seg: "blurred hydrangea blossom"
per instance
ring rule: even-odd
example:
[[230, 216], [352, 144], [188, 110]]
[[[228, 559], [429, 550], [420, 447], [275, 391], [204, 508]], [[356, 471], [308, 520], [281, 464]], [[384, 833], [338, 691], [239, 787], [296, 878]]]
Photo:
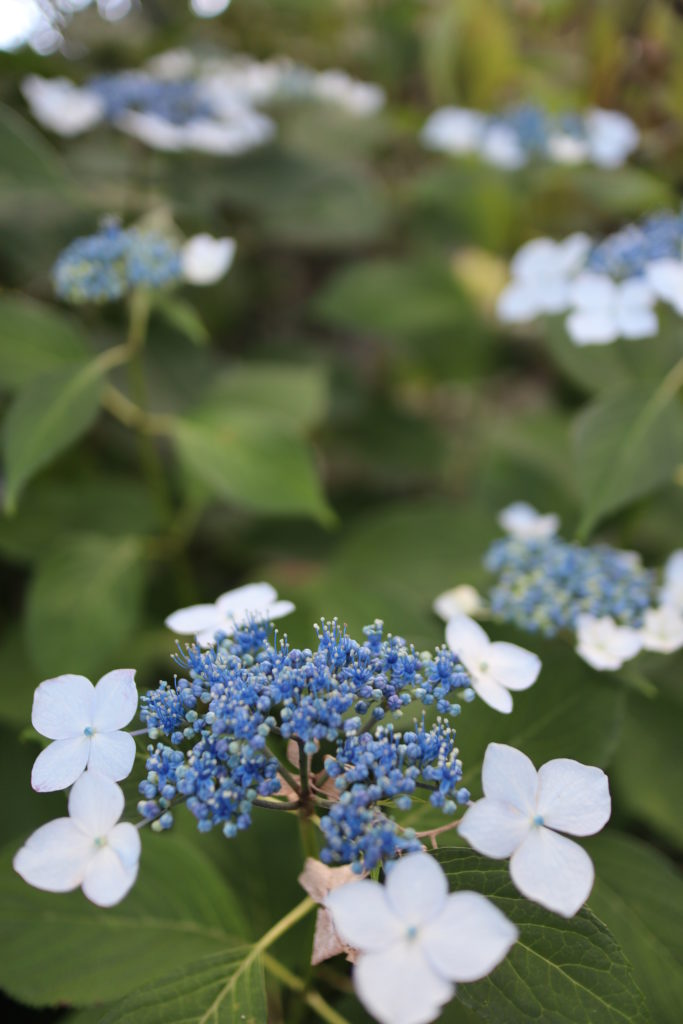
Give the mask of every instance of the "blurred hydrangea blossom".
[[554, 115], [533, 104], [522, 104], [497, 114], [489, 115], [472, 109], [452, 106], [439, 108], [430, 115], [422, 129], [421, 138], [426, 148], [455, 155], [477, 154], [486, 162], [505, 170], [516, 170], [536, 159], [571, 165], [590, 163], [605, 168], [615, 168], [622, 165], [639, 144], [639, 132], [632, 120], [621, 112], [594, 108], [584, 114], [572, 113]]
[[279, 599], [275, 588], [265, 582], [244, 585], [220, 595], [213, 604], [200, 604], [177, 610], [166, 618], [165, 625], [178, 635], [194, 635], [198, 644], [207, 648], [221, 636], [230, 636], [238, 629], [253, 621], [263, 621], [270, 622], [292, 613], [296, 608], [291, 601]]
[[101, 304], [121, 299], [137, 288], [160, 290], [172, 287], [184, 280], [193, 285], [213, 284], [230, 269], [236, 246], [234, 239], [228, 238], [215, 239], [206, 234], [194, 235], [182, 245], [174, 238], [145, 227], [123, 227], [114, 219], [106, 220], [97, 234], [77, 238], [68, 245], [59, 256], [52, 271], [55, 292], [62, 299], [73, 304]]
[[574, 234], [559, 243], [547, 238], [534, 239], [520, 247], [510, 263], [510, 280], [499, 296], [497, 310], [499, 320], [510, 323], [527, 323], [544, 314], [566, 314], [565, 325], [570, 338], [577, 345], [605, 345], [622, 338], [633, 340], [655, 336], [660, 328], [655, 306], [661, 301], [672, 307], [676, 313], [683, 316], [683, 215], [664, 211], [622, 229], [592, 245], [586, 236]]
[[80, 86], [66, 78], [47, 79], [33, 74], [25, 79], [21, 88], [35, 118], [48, 129], [66, 137], [81, 134], [104, 121], [153, 148], [168, 152], [192, 151], [234, 157], [270, 141], [276, 133], [276, 123], [258, 107], [284, 100], [311, 100], [333, 104], [352, 116], [364, 117], [376, 114], [386, 102], [383, 90], [375, 84], [356, 80], [339, 68], [318, 72], [283, 58], [260, 62], [243, 55], [200, 61], [189, 51], [179, 49], [153, 58], [145, 68], [98, 75]]

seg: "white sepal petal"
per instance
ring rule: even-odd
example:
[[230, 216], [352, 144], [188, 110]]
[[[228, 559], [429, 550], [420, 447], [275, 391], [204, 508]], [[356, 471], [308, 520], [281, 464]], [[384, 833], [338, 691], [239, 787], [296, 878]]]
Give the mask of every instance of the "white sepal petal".
[[135, 740], [129, 733], [117, 731], [108, 733], [96, 733], [91, 737], [88, 764], [88, 770], [97, 772], [117, 782], [127, 777], [132, 772], [136, 750]]
[[110, 672], [100, 678], [95, 687], [93, 706], [93, 717], [92, 724], [97, 731], [107, 732], [120, 729], [129, 724], [136, 712], [138, 700], [134, 669], [119, 669]]
[[382, 886], [373, 881], [365, 880], [357, 883], [346, 884], [328, 894], [325, 905], [331, 912], [336, 930], [341, 938], [349, 945], [362, 951], [381, 950], [401, 937], [405, 929], [398, 917], [390, 911]]
[[536, 654], [515, 644], [501, 641], [492, 642], [486, 655], [490, 671], [494, 679], [508, 689], [520, 691], [528, 688], [536, 682], [541, 669], [541, 661]]
[[76, 781], [69, 795], [68, 807], [71, 818], [89, 835], [94, 839], [106, 836], [118, 821], [123, 811], [125, 802], [122, 790], [115, 782], [94, 771], [87, 771]]
[[28, 884], [45, 891], [54, 892], [68, 892], [78, 887], [82, 882], [88, 861], [93, 851], [92, 839], [87, 835], [69, 818], [64, 817], [49, 822], [35, 831], [13, 858], [13, 867]]
[[92, 724], [92, 711], [94, 695], [94, 686], [85, 676], [68, 674], [46, 680], [36, 688], [33, 699], [32, 724], [36, 731], [50, 739], [65, 739], [80, 735], [86, 727]]
[[537, 772], [531, 760], [519, 750], [505, 744], [489, 743], [486, 750], [482, 767], [482, 785], [485, 796], [510, 804], [529, 817], [534, 816], [537, 784]]
[[361, 956], [354, 967], [353, 976], [355, 991], [368, 1012], [382, 1024], [427, 1024], [437, 1018], [443, 1005], [451, 999], [455, 988], [433, 970], [417, 942], [411, 944], [401, 943]]
[[136, 879], [138, 871], [138, 863], [127, 866], [110, 846], [104, 845], [89, 862], [86, 868], [82, 886], [84, 895], [92, 902], [101, 907], [110, 907], [120, 902], [130, 890]]
[[460, 823], [458, 833], [478, 852], [489, 857], [499, 859], [510, 857], [517, 847], [521, 844], [532, 826], [530, 817], [511, 804], [495, 799], [483, 798], [470, 805]]
[[594, 882], [594, 870], [592, 862], [585, 850], [575, 842], [545, 827], [535, 827], [510, 859], [510, 872], [514, 884], [525, 897], [567, 918], [575, 915], [588, 898]]
[[592, 835], [601, 830], [611, 816], [611, 800], [607, 775], [600, 768], [584, 765], [572, 759], [558, 758], [545, 763], [538, 771], [538, 785], [536, 811], [547, 827], [578, 836]]
[[90, 739], [84, 735], [72, 738], [55, 740], [38, 755], [32, 769], [31, 778], [32, 788], [38, 792], [51, 792], [67, 788], [73, 784], [86, 769], [90, 748]]
[[181, 635], [193, 634], [217, 626], [221, 617], [215, 604], [199, 604], [175, 611], [165, 619], [165, 625], [172, 631]]
[[478, 697], [489, 706], [500, 713], [509, 714], [513, 711], [513, 700], [511, 695], [508, 690], [493, 678], [484, 676], [480, 677], [473, 675], [472, 680], [472, 686]]
[[433, 919], [443, 908], [448, 892], [448, 883], [444, 871], [434, 858], [425, 853], [416, 852], [403, 857], [389, 867], [384, 890], [386, 899], [391, 909], [407, 927], [420, 925]]
[[518, 937], [518, 931], [514, 924], [491, 902], [479, 893], [466, 891], [450, 894], [440, 916], [424, 928], [421, 945], [431, 966], [442, 976], [453, 982], [473, 982], [486, 976], [502, 961]]

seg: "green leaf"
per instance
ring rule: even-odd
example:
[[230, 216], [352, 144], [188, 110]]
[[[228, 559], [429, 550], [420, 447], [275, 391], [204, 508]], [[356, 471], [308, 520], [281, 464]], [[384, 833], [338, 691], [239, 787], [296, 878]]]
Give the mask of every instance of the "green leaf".
[[327, 375], [322, 367], [318, 366], [263, 362], [256, 363], [235, 363], [214, 380], [203, 402], [203, 407], [250, 411], [262, 410], [268, 417], [282, 418], [283, 422], [298, 432], [304, 433], [316, 426], [324, 419], [329, 402]]
[[575, 422], [573, 439], [576, 471], [583, 500], [583, 515], [578, 530], [579, 537], [585, 538], [600, 519], [659, 487], [670, 479], [681, 457], [683, 438], [683, 415], [673, 402], [683, 367], [683, 360], [655, 391], [636, 384], [625, 384], [595, 402], [580, 413]]
[[49, 473], [31, 482], [22, 498], [21, 515], [0, 517], [0, 551], [8, 560], [29, 563], [42, 559], [51, 548], [67, 534], [94, 532], [114, 536], [133, 533], [156, 533], [160, 526], [159, 510], [154, 498], [141, 482], [121, 475], [93, 473], [68, 479]]
[[2, 439], [3, 443], [6, 479], [5, 506], [8, 511], [15, 511], [18, 498], [24, 486], [34, 475], [87, 431], [97, 416], [105, 379], [98, 363], [94, 362], [59, 370], [34, 380], [18, 394], [9, 408], [4, 422]]
[[110, 537], [93, 534], [82, 534], [65, 538], [54, 546], [39, 565], [28, 589], [25, 619], [26, 643], [37, 671], [46, 676], [72, 671], [95, 676], [111, 667], [112, 659], [120, 658], [125, 661], [125, 647], [138, 622], [145, 572], [142, 541], [134, 536]]
[[325, 500], [315, 468], [312, 452], [306, 441], [284, 428], [281, 421], [266, 416], [237, 410], [226, 409], [221, 412], [208, 413], [201, 418], [176, 420], [174, 430], [179, 456], [187, 472], [207, 487], [212, 495], [251, 511], [272, 515], [293, 515], [310, 516], [323, 523], [333, 522], [333, 515]]
[[494, 1024], [527, 1024], [532, 1019], [547, 1024], [643, 1024], [648, 1020], [642, 995], [634, 979], [632, 967], [606, 926], [586, 908], [567, 921], [520, 896], [510, 880], [507, 865], [487, 860], [468, 850], [440, 849], [435, 855], [447, 874], [451, 890], [474, 890], [488, 897], [519, 929], [519, 939], [501, 965], [488, 977], [476, 983], [458, 986], [458, 996], [463, 1003]]
[[651, 699], [629, 694], [621, 742], [610, 769], [610, 776], [621, 807], [631, 816], [644, 823], [679, 849], [683, 851], [683, 820], [680, 803], [683, 786], [683, 768], [680, 757], [681, 735], [681, 705], [663, 694]]
[[202, 959], [150, 985], [145, 986], [115, 1006], [102, 1020], [103, 1024], [206, 1024], [266, 1024], [267, 1018], [265, 986], [261, 961], [251, 953], [250, 947], [241, 947]]
[[683, 882], [674, 864], [651, 846], [628, 836], [610, 830], [590, 841], [590, 852], [596, 866], [596, 882], [590, 898], [590, 906], [609, 928], [633, 964], [635, 975], [650, 1005], [653, 1019], [659, 1024], [679, 1024], [683, 1002]]
[[11, 997], [37, 1007], [65, 1003], [78, 1006], [118, 999], [145, 984], [203, 957], [234, 947], [247, 927], [227, 882], [195, 845], [170, 835], [156, 836], [145, 829], [139, 879], [125, 900], [113, 909], [98, 909], [80, 893], [50, 894], [31, 888], [11, 870], [10, 861], [14, 848], [5, 853], [0, 874], [0, 896], [4, 910], [0, 924], [0, 984]]
[[159, 291], [154, 297], [154, 309], [158, 311], [168, 324], [191, 341], [194, 345], [205, 345], [210, 339], [209, 333], [200, 315], [192, 304], [185, 300]]
[[11, 390], [22, 387], [38, 376], [81, 362], [88, 357], [87, 339], [78, 324], [48, 305], [20, 296], [7, 294], [0, 297], [0, 387]]
[[0, 150], [3, 154], [2, 165], [0, 169], [0, 179], [13, 186], [22, 189], [33, 187], [65, 187], [68, 181], [66, 168], [59, 154], [31, 124], [7, 106], [0, 104]]

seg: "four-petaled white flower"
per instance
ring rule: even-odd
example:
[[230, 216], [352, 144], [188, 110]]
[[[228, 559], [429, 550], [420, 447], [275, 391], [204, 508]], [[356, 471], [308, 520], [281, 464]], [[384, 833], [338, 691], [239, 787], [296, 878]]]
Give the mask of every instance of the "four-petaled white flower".
[[223, 277], [231, 267], [236, 249], [236, 241], [230, 237], [215, 238], [207, 233], [200, 233], [189, 238], [182, 247], [181, 253], [182, 269], [185, 280], [194, 285], [210, 285], [215, 283]]
[[620, 669], [624, 663], [637, 655], [641, 649], [642, 643], [639, 631], [630, 627], [618, 625], [611, 616], [595, 617], [588, 614], [578, 616], [576, 624], [577, 652], [581, 658], [598, 671]]
[[517, 929], [490, 901], [478, 893], [466, 891], [449, 894], [446, 876], [438, 863], [427, 853], [415, 853], [402, 858], [389, 869], [385, 886], [369, 879], [345, 885], [328, 894], [326, 902], [339, 937], [360, 952], [353, 969], [354, 988], [365, 1008], [382, 1024], [427, 1024], [438, 1017], [441, 1007], [454, 996], [456, 982], [471, 982], [485, 977], [502, 961], [517, 938]]
[[660, 593], [660, 600], [662, 604], [673, 606], [683, 613], [683, 548], [672, 552], [664, 566], [664, 581]]
[[130, 774], [135, 759], [135, 741], [129, 733], [120, 731], [130, 722], [136, 711], [138, 698], [133, 669], [118, 669], [105, 674], [95, 686], [84, 676], [68, 674], [44, 681], [35, 689], [31, 722], [38, 733], [54, 741], [39, 754], [32, 769], [31, 786], [39, 792], [55, 791], [71, 786], [88, 767], [117, 782]]
[[446, 640], [449, 647], [458, 657], [470, 675], [473, 689], [486, 704], [503, 713], [510, 713], [514, 705], [510, 690], [517, 691], [528, 689], [537, 679], [541, 669], [541, 662], [537, 655], [517, 645], [503, 641], [492, 642], [482, 627], [468, 616], [458, 615], [448, 622], [446, 628]]
[[482, 610], [484, 606], [483, 598], [476, 588], [468, 584], [462, 584], [442, 593], [436, 597], [433, 603], [433, 610], [443, 621], [447, 622], [460, 614], [473, 615]]
[[557, 533], [560, 523], [559, 517], [555, 513], [541, 514], [529, 503], [520, 501], [513, 503], [501, 510], [498, 516], [498, 523], [506, 533], [517, 539], [524, 540], [540, 540], [549, 539]]
[[21, 89], [35, 119], [46, 128], [64, 137], [73, 137], [82, 133], [93, 127], [102, 120], [105, 112], [104, 103], [98, 95], [84, 88], [80, 88], [67, 78], [61, 77], [49, 79], [33, 74], [26, 77], [22, 82]]
[[499, 297], [497, 305], [497, 315], [503, 322], [520, 323], [531, 321], [540, 314], [556, 314], [564, 312], [569, 306], [571, 280], [581, 269], [591, 244], [588, 235], [576, 232], [560, 242], [544, 237], [535, 239], [523, 245], [515, 254], [510, 264], [511, 280]]
[[229, 635], [252, 620], [264, 621], [278, 619], [296, 610], [292, 601], [278, 600], [277, 591], [268, 583], [262, 582], [246, 585], [229, 591], [220, 596], [214, 604], [199, 604], [179, 610], [166, 617], [165, 624], [173, 632], [183, 635], [194, 634], [198, 643], [205, 647], [210, 646], [219, 632]]
[[645, 278], [631, 278], [620, 283], [615, 282], [608, 275], [588, 272], [579, 275], [570, 288], [570, 298], [573, 308], [566, 320], [566, 327], [572, 341], [579, 346], [609, 344], [622, 337], [631, 340], [654, 336], [658, 330], [658, 319], [653, 307], [657, 298]]
[[476, 851], [493, 858], [510, 858], [510, 872], [514, 884], [524, 896], [565, 917], [572, 917], [588, 898], [594, 881], [594, 869], [591, 859], [582, 847], [559, 833], [581, 836], [591, 835], [603, 828], [611, 815], [611, 801], [607, 776], [601, 769], [584, 765], [571, 759], [560, 758], [549, 761], [537, 771], [529, 758], [517, 749], [503, 744], [489, 743], [481, 770], [484, 798], [469, 806], [460, 824], [459, 833]]
[[633, 121], [626, 115], [621, 112], [602, 108], [592, 108], [585, 117], [588, 150], [590, 158], [597, 166], [610, 169], [623, 165], [627, 158], [638, 146], [640, 139], [639, 131]]
[[665, 604], [657, 608], [650, 608], [645, 611], [643, 624], [639, 631], [642, 647], [646, 651], [669, 654], [683, 647], [683, 613], [674, 606]]
[[137, 876], [141, 845], [138, 830], [131, 823], [118, 823], [124, 808], [124, 796], [120, 787], [113, 781], [98, 773], [89, 770], [76, 781], [69, 795], [68, 806], [69, 816], [53, 820], [34, 832], [14, 857], [13, 867], [26, 882], [39, 889], [58, 893], [72, 891], [80, 886], [88, 899], [99, 906], [108, 907], [121, 901], [133, 885]]

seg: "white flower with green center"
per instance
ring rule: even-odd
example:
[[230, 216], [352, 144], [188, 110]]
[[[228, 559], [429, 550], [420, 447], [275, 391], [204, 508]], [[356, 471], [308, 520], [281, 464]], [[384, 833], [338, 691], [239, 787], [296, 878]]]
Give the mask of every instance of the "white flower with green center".
[[253, 620], [260, 621], [271, 621], [287, 615], [296, 609], [292, 602], [278, 599], [277, 591], [268, 583], [262, 582], [243, 586], [227, 592], [220, 596], [214, 604], [199, 604], [175, 611], [165, 619], [165, 625], [176, 634], [183, 635], [194, 634], [198, 643], [204, 647], [211, 646], [217, 634], [230, 635]]
[[84, 676], [68, 674], [43, 681], [34, 692], [32, 723], [37, 732], [54, 741], [38, 755], [32, 770], [31, 784], [36, 791], [45, 792], [63, 789], [72, 785], [88, 767], [117, 782], [130, 774], [135, 758], [135, 742], [131, 734], [121, 731], [135, 715], [138, 700], [134, 669], [118, 669], [104, 675], [95, 686]]
[[663, 605], [658, 608], [650, 608], [646, 610], [642, 626], [639, 632], [642, 648], [648, 651], [667, 654], [672, 653], [683, 647], [683, 615], [679, 609], [671, 605]]
[[385, 886], [369, 879], [347, 884], [328, 894], [326, 903], [340, 938], [359, 953], [353, 969], [354, 988], [365, 1008], [382, 1024], [428, 1024], [438, 1017], [442, 1006], [454, 996], [456, 982], [473, 982], [486, 976], [502, 961], [518, 937], [517, 928], [482, 894], [466, 891], [449, 894], [446, 875], [433, 857], [423, 853], [414, 853], [402, 858], [389, 869]]
[[106, 908], [120, 902], [134, 884], [137, 875], [141, 846], [139, 833], [133, 824], [118, 822], [125, 806], [123, 792], [115, 782], [96, 772], [88, 771], [73, 785], [68, 802], [69, 816], [53, 820], [35, 831], [14, 857], [13, 867], [27, 883], [39, 889], [55, 893], [68, 892], [80, 887], [91, 902]]
[[611, 801], [607, 776], [601, 769], [564, 758], [548, 761], [537, 772], [529, 757], [514, 748], [503, 744], [489, 743], [481, 770], [484, 798], [469, 806], [460, 824], [459, 833], [477, 852], [493, 858], [510, 858], [510, 874], [515, 885], [524, 896], [565, 917], [575, 915], [591, 893], [595, 869], [590, 858], [583, 848], [559, 833], [581, 836], [593, 835], [603, 828], [611, 815]]
[[446, 628], [446, 640], [449, 647], [458, 657], [471, 677], [473, 689], [486, 704], [503, 713], [510, 713], [513, 708], [513, 700], [509, 691], [523, 691], [534, 684], [541, 670], [541, 662], [537, 655], [517, 645], [502, 641], [492, 642], [482, 627], [467, 615], [457, 615], [448, 622]]

